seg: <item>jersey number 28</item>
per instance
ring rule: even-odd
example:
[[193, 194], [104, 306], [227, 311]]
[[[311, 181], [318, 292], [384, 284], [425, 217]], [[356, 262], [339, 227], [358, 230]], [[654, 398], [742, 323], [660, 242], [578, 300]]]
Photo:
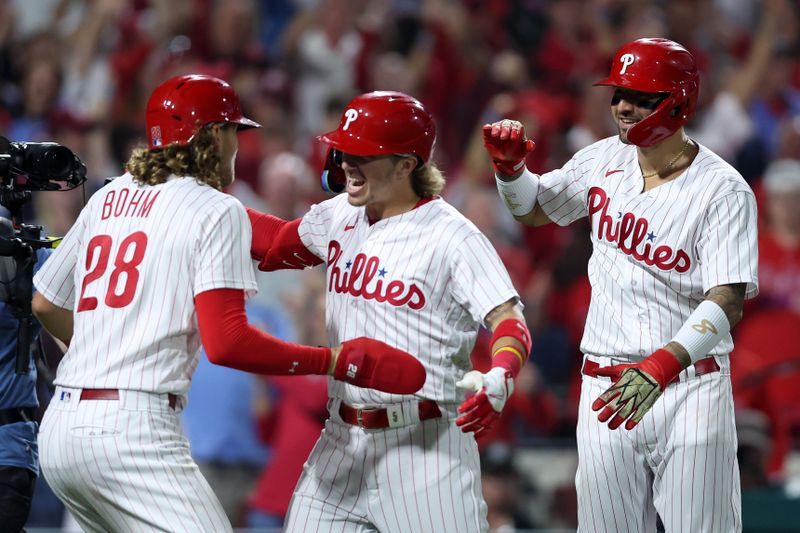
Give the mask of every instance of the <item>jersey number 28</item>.
[[[120, 244], [116, 252], [104, 301], [107, 306], [113, 308], [121, 308], [131, 303], [135, 294], [139, 279], [139, 272], [137, 268], [143, 260], [147, 244], [147, 235], [140, 230], [127, 236]], [[88, 270], [97, 256], [97, 262], [93, 270], [88, 271], [84, 278], [80, 297], [77, 308], [77, 312], [87, 311], [96, 309], [98, 305], [98, 298], [84, 295], [89, 285], [103, 276], [108, 268], [113, 246], [112, 236], [101, 234], [93, 237], [88, 243], [85, 267]], [[118, 286], [124, 273], [124, 284], [118, 292]]]

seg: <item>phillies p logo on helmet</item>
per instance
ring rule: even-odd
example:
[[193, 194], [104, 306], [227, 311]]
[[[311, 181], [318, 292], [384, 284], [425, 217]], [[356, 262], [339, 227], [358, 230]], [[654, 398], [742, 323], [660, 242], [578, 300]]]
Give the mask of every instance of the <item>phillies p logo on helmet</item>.
[[342, 128], [345, 132], [349, 128], [350, 124], [355, 121], [358, 117], [358, 111], [352, 108], [348, 108], [345, 112], [345, 122]]
[[634, 55], [630, 53], [626, 53], [620, 57], [620, 61], [622, 66], [618, 74], [625, 74], [627, 68], [634, 63], [635, 59]]
[[[396, 154], [415, 154], [423, 164], [428, 162], [432, 152], [435, 139], [435, 126], [433, 118], [418, 100], [404, 93], [389, 91], [376, 91], [357, 96], [347, 104], [336, 129], [316, 138], [337, 151], [356, 156], [374, 156]], [[325, 162], [335, 163], [333, 157]]]

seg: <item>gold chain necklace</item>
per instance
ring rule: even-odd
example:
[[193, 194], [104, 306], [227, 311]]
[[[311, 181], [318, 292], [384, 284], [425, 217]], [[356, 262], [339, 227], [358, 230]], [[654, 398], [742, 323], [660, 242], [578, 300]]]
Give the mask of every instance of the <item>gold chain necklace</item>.
[[643, 174], [643, 178], [645, 179], [653, 177], [659, 175], [664, 172], [673, 167], [675, 163], [679, 160], [686, 151], [690, 143], [690, 138], [687, 137], [686, 141], [684, 143], [682, 148], [665, 166], [660, 169], [650, 173]]

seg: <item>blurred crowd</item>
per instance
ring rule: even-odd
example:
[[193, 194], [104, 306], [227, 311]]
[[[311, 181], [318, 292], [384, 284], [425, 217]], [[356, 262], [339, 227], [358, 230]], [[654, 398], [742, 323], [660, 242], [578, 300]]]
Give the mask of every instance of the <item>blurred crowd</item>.
[[[585, 267], [591, 250], [585, 226], [527, 228], [514, 221], [498, 199], [490, 164], [481, 145], [480, 126], [504, 117], [520, 119], [538, 146], [526, 163], [537, 173], [561, 166], [576, 150], [614, 133], [608, 89], [591, 85], [604, 76], [617, 46], [638, 37], [669, 37], [692, 51], [701, 68], [700, 104], [688, 134], [726, 159], [752, 185], [759, 202], [760, 295], [745, 308], [745, 319], [735, 330], [732, 377], [740, 421], [740, 457], [744, 489], [784, 483], [786, 457], [800, 446], [800, 73], [800, 5], [791, 0], [0, 0], [0, 132], [13, 141], [58, 141], [75, 151], [87, 165], [89, 179], [84, 190], [36, 194], [25, 215], [55, 236], [66, 233], [89, 195], [101, 188], [106, 177], [121, 175], [131, 148], [145, 141], [144, 103], [153, 88], [170, 75], [201, 72], [229, 80], [241, 97], [245, 114], [264, 126], [241, 134], [235, 184], [228, 190], [245, 204], [288, 219], [303, 215], [310, 205], [325, 198], [318, 182], [325, 149], [313, 136], [336, 126], [344, 104], [361, 91], [403, 90], [421, 100], [437, 119], [438, 135], [434, 158], [449, 180], [444, 196], [470, 218], [495, 245], [521, 295], [534, 340], [533, 352], [498, 428], [483, 441], [491, 525], [552, 526], [519, 514], [516, 502], [534, 488], [514, 474], [509, 447], [570, 445], [575, 433], [581, 355], [579, 347], [590, 290]], [[279, 525], [295, 480], [326, 415], [324, 379], [263, 379], [209, 366], [198, 369], [185, 420], [196, 457], [238, 526]], [[251, 320], [283, 339], [325, 345], [323, 272], [319, 271], [261, 274], [261, 292], [250, 304]], [[487, 368], [489, 332], [483, 332], [473, 357], [476, 368]], [[558, 498], [557, 525], [570, 525], [569, 487]]]

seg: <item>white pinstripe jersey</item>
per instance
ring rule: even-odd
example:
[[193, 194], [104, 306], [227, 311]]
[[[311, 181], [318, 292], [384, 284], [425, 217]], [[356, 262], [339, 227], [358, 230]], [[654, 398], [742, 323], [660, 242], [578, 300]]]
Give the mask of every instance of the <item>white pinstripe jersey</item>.
[[[441, 198], [433, 199], [408, 212], [369, 224], [365, 208], [351, 206], [344, 194], [314, 206], [303, 218], [299, 228], [301, 239], [308, 249], [327, 262], [326, 322], [331, 345], [362, 336], [379, 340], [415, 355], [427, 369], [427, 380], [416, 396], [446, 402], [463, 401], [463, 391], [457, 390], [455, 384], [471, 367], [470, 356], [480, 326], [489, 312], [500, 304], [518, 296], [494, 248], [473, 224]], [[402, 401], [405, 397], [357, 387], [332, 379], [329, 383], [329, 395], [349, 402], [374, 405]]]
[[[735, 169], [702, 145], [696, 158], [685, 172], [671, 181], [645, 192], [635, 146], [623, 144], [617, 137], [609, 137], [581, 150], [562, 168], [542, 175], [538, 202], [552, 221], [564, 226], [586, 216], [590, 217], [593, 252], [588, 267], [592, 293], [581, 349], [584, 353], [606, 356], [627, 356], [638, 361], [668, 343], [703, 299], [706, 291], [721, 284], [747, 283], [746, 298], [757, 295], [757, 218], [755, 198], [749, 186]], [[709, 354], [726, 355], [733, 349], [732, 339], [729, 334]]]
[[55, 383], [67, 387], [128, 389], [152, 392], [186, 393], [198, 361], [200, 342], [193, 297], [201, 292], [219, 288], [245, 289], [250, 294], [257, 290], [253, 265], [250, 256], [251, 227], [244, 208], [238, 200], [190, 178], [171, 177], [166, 183], [154, 186], [139, 186], [125, 173], [94, 194], [62, 242], [34, 279], [37, 290], [48, 300], [61, 307], [74, 310], [74, 335], [69, 349], [59, 365]]

